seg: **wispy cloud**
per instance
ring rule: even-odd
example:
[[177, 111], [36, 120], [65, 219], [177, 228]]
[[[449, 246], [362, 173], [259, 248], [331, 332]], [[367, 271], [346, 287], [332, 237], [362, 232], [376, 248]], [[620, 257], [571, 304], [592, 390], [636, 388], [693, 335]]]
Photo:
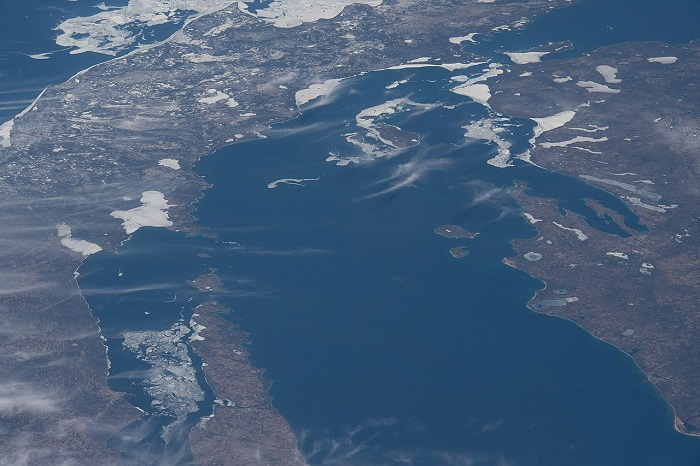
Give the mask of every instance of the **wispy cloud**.
[[417, 182], [433, 171], [445, 170], [452, 165], [452, 161], [438, 158], [434, 159], [416, 158], [412, 160], [398, 165], [392, 170], [391, 175], [383, 179], [379, 180], [376, 184], [388, 184], [389, 186], [375, 193], [365, 196], [365, 199], [375, 198], [401, 189], [407, 187], [411, 187], [415, 186]]
[[60, 402], [55, 396], [50, 393], [37, 389], [26, 383], [14, 382], [5, 382], [0, 384], [0, 414], [5, 415], [16, 415], [22, 413], [42, 414], [55, 412], [59, 410]]

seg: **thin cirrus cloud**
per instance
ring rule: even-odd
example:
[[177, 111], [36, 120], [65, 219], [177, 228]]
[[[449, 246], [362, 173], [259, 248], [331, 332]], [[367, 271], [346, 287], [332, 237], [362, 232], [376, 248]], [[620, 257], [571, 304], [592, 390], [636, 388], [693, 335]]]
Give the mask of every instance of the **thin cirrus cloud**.
[[412, 187], [416, 186], [417, 182], [427, 176], [430, 172], [444, 170], [451, 166], [453, 162], [447, 159], [431, 159], [417, 158], [410, 161], [397, 165], [392, 171], [391, 175], [383, 179], [379, 180], [376, 184], [389, 184], [386, 188], [372, 194], [365, 196], [364, 199], [369, 199], [381, 196], [408, 187]]
[[5, 382], [0, 384], [0, 414], [5, 415], [15, 415], [24, 413], [41, 414], [52, 413], [60, 410], [60, 401], [55, 396], [50, 393], [39, 390], [26, 383], [16, 382]]

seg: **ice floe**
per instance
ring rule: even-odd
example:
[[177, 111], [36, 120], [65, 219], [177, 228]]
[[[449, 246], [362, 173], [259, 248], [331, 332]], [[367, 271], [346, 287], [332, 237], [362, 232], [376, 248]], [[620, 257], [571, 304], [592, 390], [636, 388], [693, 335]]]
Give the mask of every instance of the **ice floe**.
[[479, 65], [487, 63], [483, 61], [478, 62], [460, 63], [408, 63], [397, 65], [392, 66], [384, 69], [389, 70], [395, 70], [415, 68], [430, 67], [437, 67], [445, 69], [449, 71], [453, 71], [461, 69], [464, 69]]
[[305, 186], [304, 182], [311, 181], [317, 181], [321, 178], [281, 178], [283, 179], [278, 179], [274, 181], [267, 184], [267, 189], [273, 189], [277, 188], [281, 184], [286, 184], [298, 186]]
[[81, 254], [85, 257], [96, 253], [102, 251], [102, 247], [89, 241], [76, 239], [72, 237], [72, 230], [70, 226], [64, 223], [63, 223], [56, 226], [57, 234], [61, 244], [65, 247], [73, 251]]
[[33, 59], [40, 60], [46, 60], [52, 58], [49, 56], [53, 53], [51, 52], [47, 52], [43, 53], [33, 54], [26, 55], [29, 57]]
[[331, 94], [338, 86], [342, 80], [340, 79], [330, 79], [319, 83], [313, 84], [307, 88], [299, 90], [295, 94], [295, 99], [297, 107], [300, 107], [317, 98]]
[[469, 85], [462, 85], [451, 89], [452, 92], [468, 97], [479, 103], [483, 105], [488, 105], [488, 102], [491, 97], [489, 86], [485, 84], [473, 84]]
[[[183, 422], [187, 416], [199, 409], [198, 403], [205, 399], [205, 393], [199, 382], [196, 369], [190, 356], [189, 337], [197, 334], [198, 330], [189, 327], [179, 320], [170, 328], [162, 330], [128, 331], [123, 333], [123, 347], [129, 351], [138, 359], [149, 366], [142, 383], [143, 388], [151, 398], [151, 408], [165, 415], [176, 418], [177, 422], [167, 426], [171, 428], [176, 427], [178, 422]], [[167, 443], [170, 435], [170, 429], [166, 428], [162, 435]]]
[[576, 113], [575, 111], [563, 111], [551, 116], [539, 118], [530, 118], [537, 124], [533, 131], [534, 135], [532, 142], [544, 133], [561, 127], [567, 124], [575, 117]]
[[162, 193], [158, 191], [144, 191], [140, 199], [141, 206], [125, 211], [113, 211], [110, 215], [115, 218], [123, 220], [122, 225], [126, 233], [130, 234], [143, 227], [169, 227], [173, 225], [169, 218], [167, 210], [170, 206]]
[[613, 186], [633, 193], [648, 201], [657, 203], [662, 200], [662, 196], [657, 193], [639, 187], [631, 184], [615, 180], [606, 179], [584, 174], [578, 177], [585, 179], [585, 180]]
[[665, 57], [652, 57], [647, 59], [648, 61], [652, 63], [667, 64], [672, 64], [677, 62], [678, 58], [673, 56], [669, 56]]
[[488, 141], [496, 145], [497, 151], [496, 155], [487, 161], [488, 164], [499, 168], [504, 168], [512, 166], [511, 157], [511, 150], [512, 144], [500, 136], [501, 133], [506, 132], [504, 128], [497, 126], [497, 122], [508, 121], [504, 119], [482, 119], [462, 128], [466, 130], [465, 135], [466, 138]]
[[599, 126], [591, 124], [590, 123], [589, 128], [574, 127], [570, 128], [571, 130], [580, 131], [584, 132], [591, 133], [602, 131], [605, 131], [609, 129], [609, 126]]
[[589, 93], [609, 93], [614, 94], [622, 92], [618, 89], [611, 88], [603, 84], [598, 83], [591, 81], [579, 81], [575, 84], [579, 87], [585, 88]]
[[143, 32], [150, 28], [165, 24], [182, 22], [183, 14], [200, 15], [215, 11], [234, 2], [230, 0], [150, 0], [131, 0], [124, 6], [108, 8], [92, 16], [70, 18], [62, 22], [55, 28], [59, 33], [55, 40], [58, 45], [74, 48], [69, 52], [73, 54], [91, 52], [115, 56], [121, 51], [135, 44], [142, 36]]
[[381, 141], [388, 145], [394, 145], [389, 141], [385, 141], [377, 132], [375, 126], [375, 120], [385, 115], [389, 115], [408, 111], [414, 108], [418, 108], [426, 110], [436, 107], [439, 104], [425, 104], [413, 102], [409, 99], [404, 97], [390, 100], [378, 105], [366, 108], [359, 112], [355, 118], [357, 126], [367, 130], [371, 137]]
[[[563, 147], [567, 147], [573, 144], [585, 142], [591, 143], [595, 143], [608, 141], [608, 137], [594, 138], [581, 136], [577, 136], [568, 140], [557, 142], [545, 142], [538, 144], [544, 148]], [[579, 147], [575, 146], [571, 148], [580, 149], [584, 149]]]
[[596, 67], [596, 71], [603, 77], [606, 83], [613, 84], [618, 84], [623, 81], [617, 77], [618, 69], [614, 67], [607, 65], [600, 65]]
[[522, 214], [527, 220], [530, 224], [535, 224], [544, 220], [536, 218], [531, 214], [526, 212], [522, 212], [524, 213]]
[[541, 62], [541, 58], [551, 52], [504, 52], [504, 54], [508, 56], [513, 63], [519, 64], [523, 64], [536, 63]]
[[627, 196], [622, 197], [627, 200], [631, 204], [642, 208], [660, 213], [665, 213], [669, 210], [679, 207], [677, 204], [665, 205], [661, 204], [657, 205], [653, 205], [642, 201], [639, 197]]
[[408, 82], [408, 79], [405, 79], [401, 80], [395, 81], [384, 87], [387, 89], [393, 89], [399, 87], [399, 86]]
[[451, 92], [466, 96], [471, 98], [477, 102], [488, 107], [488, 101], [491, 97], [490, 88], [482, 82], [505, 73], [499, 64], [493, 63], [481, 74], [472, 78], [465, 76], [454, 76], [451, 80], [463, 82], [463, 84], [450, 89]]
[[474, 43], [478, 42], [473, 38], [478, 34], [476, 33], [470, 33], [464, 36], [451, 37], [448, 39], [450, 43], [455, 44], [461, 44], [461, 43], [466, 41]]

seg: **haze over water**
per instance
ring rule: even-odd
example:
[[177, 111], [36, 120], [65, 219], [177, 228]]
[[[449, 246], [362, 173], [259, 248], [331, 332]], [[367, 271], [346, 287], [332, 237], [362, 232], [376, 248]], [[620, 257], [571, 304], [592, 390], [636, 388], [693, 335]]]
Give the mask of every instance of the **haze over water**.
[[[500, 263], [511, 251], [509, 240], [535, 234], [502, 189], [520, 179], [536, 193], [559, 200], [562, 205], [587, 217], [591, 226], [616, 232], [615, 226], [585, 209], [582, 198], [595, 198], [621, 212], [632, 225], [637, 220], [618, 199], [587, 185], [525, 165], [503, 170], [485, 165], [493, 153], [488, 143], [464, 146], [462, 125], [486, 116], [485, 108], [447, 91], [450, 72], [438, 69], [377, 72], [348, 82], [330, 105], [319, 107], [272, 131], [268, 139], [236, 144], [202, 160], [198, 170], [213, 186], [196, 210], [201, 226], [218, 234], [217, 240], [187, 238], [172, 232], [144, 228], [117, 254], [94, 255], [81, 270], [83, 288], [147, 286], [151, 289], [126, 294], [86, 296], [109, 339], [113, 388], [132, 392], [135, 404], [148, 412], [150, 401], [135, 380], [117, 376], [143, 367], [121, 349], [120, 331], [167, 328], [179, 319], [188, 319], [199, 298], [186, 281], [214, 267], [233, 294], [221, 298], [232, 310], [231, 319], [251, 333], [254, 363], [267, 370], [276, 407], [291, 423], [311, 464], [372, 465], [606, 465], [693, 466], [700, 462], [699, 442], [673, 432], [671, 412], [629, 358], [568, 322], [532, 313], [524, 305], [542, 283]], [[574, 47], [562, 55], [570, 56], [624, 40], [686, 41], [698, 37], [697, 25], [687, 23], [696, 2], [636, 2], [634, 15], [625, 2], [588, 1], [576, 7], [556, 11], [521, 31], [500, 34], [476, 48], [481, 55], [505, 61], [496, 51], [523, 49], [548, 41], [572, 40]], [[364, 165], [340, 167], [324, 161], [329, 152], [351, 153], [342, 135], [356, 129], [351, 125], [359, 110], [401, 96], [420, 102], [460, 106], [406, 114], [391, 123], [421, 136], [421, 145], [400, 155]], [[72, 55], [43, 61], [14, 57], [25, 62], [3, 75], [5, 90], [29, 77], [37, 89], [108, 57], [92, 54]], [[476, 240], [450, 240], [433, 234], [434, 227], [453, 223], [480, 234]], [[509, 135], [515, 147], [526, 147], [532, 123], [515, 119]], [[415, 185], [376, 195], [401, 181], [403, 173], [423, 169]], [[279, 178], [320, 178], [314, 181], [268, 189], [267, 184]], [[38, 44], [16, 41], [37, 52], [56, 45], [48, 34]], [[467, 246], [471, 255], [457, 261], [447, 251], [454, 246]], [[15, 113], [7, 99], [0, 111], [0, 122]], [[390, 92], [384, 87], [392, 81], [409, 78], [410, 82]], [[18, 90], [14, 100], [32, 99], [36, 92]], [[199, 415], [210, 414], [212, 397], [209, 392]], [[37, 23], [45, 31], [55, 17], [49, 15]]]

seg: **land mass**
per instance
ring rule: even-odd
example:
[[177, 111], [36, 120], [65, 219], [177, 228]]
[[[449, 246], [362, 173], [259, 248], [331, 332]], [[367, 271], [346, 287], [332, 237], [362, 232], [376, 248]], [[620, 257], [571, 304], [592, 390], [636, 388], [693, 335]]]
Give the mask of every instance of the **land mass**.
[[[0, 126], [0, 192], [3, 197], [3, 284], [0, 300], [6, 323], [0, 362], [2, 395], [7, 401], [0, 410], [4, 426], [0, 434], [0, 444], [9, 464], [45, 465], [62, 464], [108, 465], [161, 463], [161, 459], [132, 448], [143, 439], [142, 414], [108, 386], [106, 352], [97, 326], [73, 276], [86, 255], [117, 250], [128, 235], [145, 226], [193, 229], [193, 207], [207, 185], [192, 171], [197, 159], [233, 142], [263, 137], [272, 125], [298, 116], [295, 93], [327, 80], [340, 79], [370, 70], [404, 64], [419, 57], [457, 54], [468, 60], [471, 55], [449, 38], [523, 26], [524, 20], [571, 2], [544, 0], [492, 4], [473, 1], [441, 1], [412, 0], [386, 4], [352, 5], [320, 11], [277, 12], [275, 18], [256, 16], [236, 3], [192, 21], [168, 40], [84, 70], [65, 82], [45, 90], [23, 113]], [[218, 410], [202, 429], [217, 425], [217, 437], [194, 432], [190, 441], [194, 464], [232, 464], [255, 444], [246, 433], [273, 425], [271, 440], [258, 446], [271, 464], [300, 464], [289, 426], [268, 403], [261, 374], [243, 357], [231, 367], [230, 353], [220, 351], [222, 322], [214, 303], [200, 309], [200, 324], [208, 328], [209, 338], [193, 344], [210, 368], [206, 372], [219, 399], [243, 399], [257, 407], [246, 412], [231, 406]], [[189, 338], [199, 330], [191, 323], [158, 335], [131, 335], [135, 347], [146, 343], [157, 354], [181, 353], [185, 363]], [[195, 402], [183, 396], [195, 389], [191, 376], [174, 388], [176, 405], [161, 404], [161, 409], [183, 417]], [[386, 127], [380, 133], [402, 146], [414, 144], [413, 138]], [[243, 387], [229, 384], [222, 376], [234, 370], [249, 376]], [[157, 345], [168, 337], [168, 349]], [[260, 440], [268, 430], [256, 433]]]
[[538, 138], [530, 154], [532, 162], [548, 170], [566, 174], [614, 194], [636, 214], [645, 228], [630, 226], [623, 217], [591, 198], [587, 202], [590, 214], [609, 224], [608, 232], [591, 226], [583, 217], [521, 186], [512, 192], [537, 233], [532, 239], [515, 241], [518, 254], [508, 262], [547, 283], [530, 303], [532, 310], [574, 321], [593, 335], [623, 350], [634, 360], [675, 411], [677, 431], [700, 436], [700, 360], [698, 312], [700, 297], [700, 217], [698, 177], [700, 173], [700, 121], [697, 112], [700, 90], [696, 77], [700, 69], [700, 45], [696, 42], [684, 45], [667, 45], [659, 43], [628, 43], [606, 47], [581, 57], [523, 65], [491, 82], [497, 91], [490, 103], [498, 113], [537, 119], [566, 112], [576, 113], [568, 122]]

